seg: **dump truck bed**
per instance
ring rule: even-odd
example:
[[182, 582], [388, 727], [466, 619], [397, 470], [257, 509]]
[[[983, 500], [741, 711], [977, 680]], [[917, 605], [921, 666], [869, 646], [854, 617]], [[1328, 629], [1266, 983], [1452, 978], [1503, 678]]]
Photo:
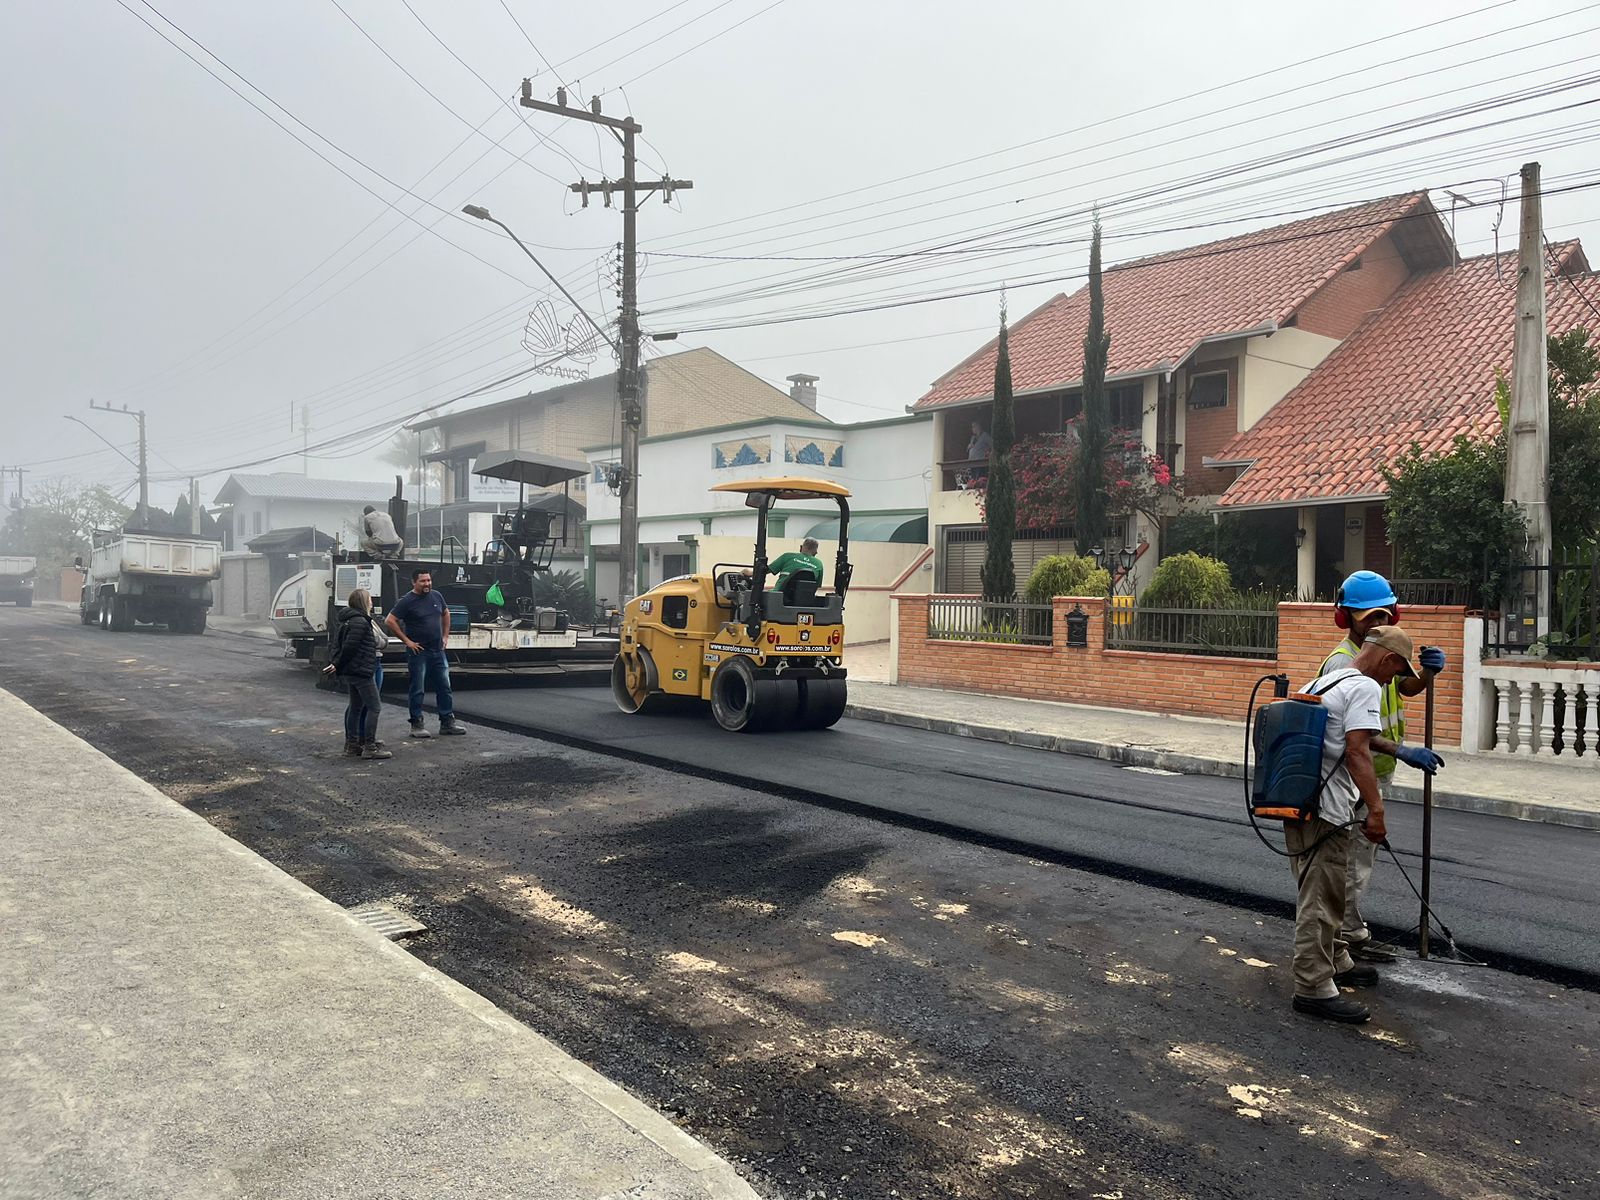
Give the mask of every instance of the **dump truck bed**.
[[92, 556], [93, 573], [97, 578], [108, 579], [121, 574], [153, 575], [187, 579], [208, 580], [220, 577], [221, 544], [213, 541], [139, 534], [127, 534], [93, 549]]

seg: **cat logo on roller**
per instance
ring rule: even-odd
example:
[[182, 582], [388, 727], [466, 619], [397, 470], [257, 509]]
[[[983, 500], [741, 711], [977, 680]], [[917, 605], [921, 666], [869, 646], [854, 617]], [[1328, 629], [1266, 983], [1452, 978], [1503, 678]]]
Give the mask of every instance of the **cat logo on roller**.
[[[853, 570], [848, 557], [849, 491], [832, 481], [793, 477], [776, 477], [718, 484], [711, 491], [742, 493], [757, 522], [751, 563], [715, 563], [710, 571], [665, 581], [629, 603], [624, 611], [619, 652], [611, 669], [613, 699], [625, 713], [642, 714], [657, 694], [693, 696], [709, 704], [712, 716], [722, 728], [736, 732], [828, 728], [840, 720], [846, 705], [844, 606]], [[835, 502], [839, 512], [838, 549], [829, 581], [814, 577], [815, 562], [797, 564], [798, 554], [779, 562], [769, 558], [768, 515], [784, 501]]]

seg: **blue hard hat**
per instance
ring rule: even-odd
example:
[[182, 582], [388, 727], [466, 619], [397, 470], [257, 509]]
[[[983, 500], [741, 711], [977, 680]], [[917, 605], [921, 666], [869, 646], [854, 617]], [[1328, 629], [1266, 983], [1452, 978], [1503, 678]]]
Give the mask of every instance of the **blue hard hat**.
[[1335, 602], [1337, 606], [1358, 611], [1395, 606], [1398, 602], [1390, 582], [1378, 573], [1368, 570], [1358, 570], [1347, 577], [1336, 593]]

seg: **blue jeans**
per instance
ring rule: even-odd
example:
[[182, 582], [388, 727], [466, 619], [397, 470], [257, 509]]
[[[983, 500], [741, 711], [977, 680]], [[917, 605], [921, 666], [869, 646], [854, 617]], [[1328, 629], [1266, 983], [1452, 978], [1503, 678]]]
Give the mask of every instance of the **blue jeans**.
[[406, 651], [409, 680], [409, 719], [415, 725], [423, 720], [422, 705], [425, 691], [431, 689], [435, 692], [437, 713], [442, 723], [453, 718], [453, 696], [445, 651], [441, 648], [432, 650]]
[[[347, 706], [344, 719], [345, 736], [347, 741], [358, 742], [362, 741], [362, 731], [367, 709], [353, 710]], [[374, 684], [381, 691], [384, 676], [381, 658], [376, 665], [374, 675]], [[376, 713], [373, 714], [372, 728], [376, 727]]]

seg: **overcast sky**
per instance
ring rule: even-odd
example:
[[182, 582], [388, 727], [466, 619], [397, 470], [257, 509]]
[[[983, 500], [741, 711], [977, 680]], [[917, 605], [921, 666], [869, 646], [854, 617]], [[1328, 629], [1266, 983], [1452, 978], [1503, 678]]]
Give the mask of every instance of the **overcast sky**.
[[[646, 330], [684, 334], [652, 350], [708, 345], [776, 383], [801, 370], [821, 377], [822, 413], [841, 422], [896, 414], [993, 331], [1003, 281], [1014, 317], [1082, 281], [1090, 204], [1102, 205], [1109, 262], [1268, 226], [1304, 213], [1425, 186], [1443, 210], [1457, 191], [1456, 232], [1466, 255], [1516, 246], [1516, 171], [1527, 159], [1543, 162], [1547, 236], [1584, 237], [1599, 260], [1600, 106], [1600, 5], [1538, 1], [1266, 6], [1141, 2], [1088, 6], [1048, 0], [656, 0], [598, 5], [519, 0], [287, 0], [264, 6], [195, 0], [81, 0], [68, 4], [8, 1], [0, 18], [4, 362], [0, 464], [129, 489], [134, 470], [68, 413], [132, 454], [134, 421], [87, 410], [90, 400], [148, 410], [154, 501], [168, 504], [191, 472], [211, 498], [231, 468], [302, 444], [290, 414], [309, 407], [312, 475], [382, 479], [373, 449], [404, 416], [534, 365], [523, 343], [529, 308], [548, 298], [558, 326], [575, 314], [510, 240], [457, 210], [479, 202], [514, 229], [597, 318], [615, 318], [607, 256], [621, 234], [617, 211], [579, 206], [565, 185], [620, 171], [617, 145], [590, 127], [508, 105], [525, 75], [543, 99], [563, 80], [645, 126], [642, 174], [693, 179], [694, 188], [640, 213]], [[458, 409], [549, 385], [537, 377], [487, 390]], [[282, 124], [277, 125], [159, 36], [163, 33]], [[250, 470], [301, 470], [298, 454]]]

